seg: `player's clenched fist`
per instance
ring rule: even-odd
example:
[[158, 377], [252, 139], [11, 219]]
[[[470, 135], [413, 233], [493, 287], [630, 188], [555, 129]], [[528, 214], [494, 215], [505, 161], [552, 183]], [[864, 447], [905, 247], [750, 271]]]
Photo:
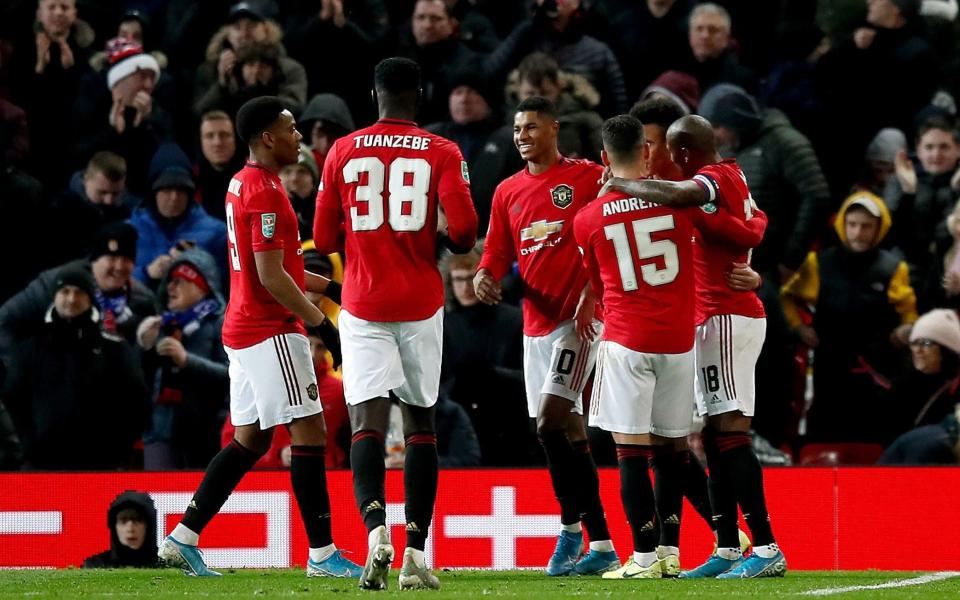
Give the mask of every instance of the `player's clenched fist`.
[[476, 295], [479, 300], [486, 304], [496, 304], [500, 302], [502, 298], [500, 282], [494, 279], [487, 269], [479, 269], [473, 281]]

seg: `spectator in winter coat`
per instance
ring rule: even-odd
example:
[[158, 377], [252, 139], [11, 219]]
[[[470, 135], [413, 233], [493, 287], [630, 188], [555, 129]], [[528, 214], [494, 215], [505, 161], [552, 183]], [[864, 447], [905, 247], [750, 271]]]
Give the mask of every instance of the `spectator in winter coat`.
[[82, 568], [121, 568], [125, 567], [158, 568], [156, 539], [157, 512], [153, 501], [148, 494], [132, 491], [125, 491], [117, 496], [110, 505], [107, 515], [107, 526], [110, 532], [110, 549], [86, 558], [82, 563]]
[[23, 35], [14, 40], [15, 51], [12, 65], [13, 101], [26, 110], [30, 133], [32, 156], [30, 167], [41, 167], [57, 190], [64, 184], [71, 171], [69, 161], [48, 161], [48, 157], [61, 154], [63, 135], [71, 130], [71, 105], [79, 90], [81, 79], [89, 69], [87, 63], [95, 38], [95, 31], [85, 21], [79, 19], [75, 0], [40, 0], [36, 5], [36, 19], [30, 28], [24, 27]]
[[150, 169], [156, 172], [152, 182], [153, 195], [133, 213], [129, 223], [138, 231], [137, 258], [134, 277], [152, 289], [156, 289], [157, 284], [179, 253], [193, 247], [198, 247], [213, 255], [225, 289], [227, 285], [226, 242], [226, 227], [224, 223], [208, 215], [201, 205], [193, 200], [195, 185], [186, 156], [179, 148], [172, 144], [159, 148]]
[[522, 161], [517, 154], [513, 143], [511, 127], [503, 125], [500, 116], [497, 93], [477, 69], [465, 69], [454, 75], [451, 80], [452, 88], [449, 99], [450, 120], [427, 125], [426, 130], [456, 142], [468, 165], [471, 193], [478, 216], [478, 231], [481, 235], [486, 232], [490, 214], [492, 198], [496, 187], [503, 179], [522, 167]]
[[220, 449], [218, 434], [226, 411], [229, 388], [228, 364], [221, 340], [222, 316], [226, 304], [219, 288], [220, 278], [212, 257], [202, 250], [193, 248], [179, 254], [159, 284], [158, 299], [165, 309], [162, 315], [145, 318], [138, 329], [137, 342], [142, 351], [142, 364], [152, 391], [153, 407], [153, 429], [144, 438], [144, 464], [146, 469], [203, 469]]
[[960, 321], [955, 311], [947, 309], [934, 309], [920, 317], [914, 324], [910, 334], [910, 349], [912, 357], [912, 367], [902, 376], [893, 380], [890, 388], [883, 396], [880, 404], [866, 419], [878, 422], [876, 429], [880, 443], [886, 446], [899, 436], [916, 427], [938, 424], [953, 413], [960, 399]]
[[228, 114], [218, 109], [202, 114], [200, 125], [200, 157], [194, 169], [197, 180], [196, 198], [210, 216], [225, 222], [225, 197], [230, 180], [243, 166], [245, 158], [237, 149], [235, 128], [232, 120]]
[[196, 71], [193, 99], [194, 112], [198, 116], [212, 108], [220, 108], [219, 101], [239, 89], [241, 83], [237, 76], [239, 53], [255, 44], [270, 46], [276, 55], [278, 88], [276, 93], [288, 103], [288, 107], [296, 114], [302, 109], [307, 97], [307, 78], [303, 65], [288, 57], [281, 43], [283, 35], [279, 25], [267, 17], [259, 5], [248, 2], [240, 2], [231, 7], [226, 24], [211, 38], [206, 51], [206, 61]]
[[953, 237], [947, 229], [947, 220], [960, 196], [960, 147], [957, 132], [952, 123], [940, 117], [934, 117], [921, 124], [916, 137], [917, 166], [908, 158], [905, 151], [900, 151], [895, 158], [895, 178], [891, 178], [884, 195], [893, 213], [896, 226], [893, 232], [894, 242], [904, 253], [911, 268], [912, 281], [917, 289], [924, 289], [932, 274], [936, 277], [939, 262], [952, 243]]
[[280, 180], [297, 216], [301, 239], [311, 239], [316, 205], [317, 190], [320, 178], [320, 172], [314, 158], [314, 154], [311, 148], [305, 145], [301, 145], [300, 152], [300, 158], [297, 163], [283, 167], [279, 173]]
[[[92, 273], [96, 286], [93, 294], [95, 306], [101, 316], [102, 327], [109, 333], [119, 335], [132, 345], [137, 327], [143, 318], [156, 313], [154, 294], [142, 284], [131, 278], [137, 249], [137, 231], [127, 223], [115, 222], [106, 225], [97, 232], [88, 258], [80, 259], [67, 264], [81, 267]], [[44, 327], [45, 315], [56, 290], [55, 286], [59, 272], [66, 264], [43, 272], [23, 289], [0, 306], [0, 356], [5, 361], [9, 360], [16, 346], [26, 338], [35, 335]]]
[[153, 56], [144, 52], [142, 46], [124, 38], [115, 38], [107, 43], [110, 66], [104, 73], [89, 74], [84, 80], [73, 107], [74, 153], [76, 161], [85, 161], [97, 151], [109, 150], [123, 157], [128, 162], [127, 185], [134, 194], [145, 198], [148, 187], [147, 166], [159, 144], [171, 137], [173, 128], [171, 117], [154, 98], [153, 93], [160, 74], [160, 65]]
[[605, 117], [626, 112], [628, 107], [626, 89], [621, 67], [613, 53], [605, 43], [585, 33], [584, 14], [581, 0], [572, 0], [561, 2], [548, 2], [536, 0], [533, 18], [518, 25], [510, 35], [486, 61], [487, 70], [491, 75], [504, 77], [525, 56], [534, 51], [542, 52], [555, 58], [560, 68], [565, 72], [584, 76], [600, 96], [596, 112]]
[[318, 169], [321, 173], [325, 157], [336, 140], [356, 129], [350, 110], [342, 98], [334, 94], [324, 93], [313, 97], [297, 120], [298, 129], [308, 141]]
[[729, 13], [720, 5], [708, 2], [696, 5], [689, 15], [688, 39], [689, 43], [689, 59], [681, 69], [697, 78], [701, 90], [707, 90], [716, 84], [727, 83], [739, 86], [754, 94], [757, 89], [757, 78], [754, 72], [741, 64], [731, 41], [732, 22]]
[[3, 400], [10, 412], [23, 443], [27, 468], [61, 470], [106, 470], [132, 467], [133, 447], [150, 424], [147, 389], [135, 354], [125, 341], [100, 329], [101, 312], [95, 305], [97, 287], [91, 274], [81, 265], [71, 264], [58, 272], [50, 304], [40, 330], [17, 345], [4, 387]]
[[51, 239], [58, 241], [49, 248], [45, 262], [49, 265], [58, 265], [89, 253], [91, 244], [97, 231], [108, 223], [125, 221], [140, 200], [126, 191], [126, 162], [120, 155], [104, 151], [94, 154], [83, 171], [79, 171], [71, 178], [70, 187], [50, 204], [47, 220], [52, 231]]
[[[808, 254], [804, 263], [782, 289], [783, 307], [789, 324], [804, 343], [814, 349], [814, 403], [808, 415], [808, 434], [810, 439], [829, 442], [872, 441], [877, 433], [868, 428], [850, 427], [875, 412], [880, 389], [889, 386], [889, 379], [902, 373], [901, 349], [906, 341], [910, 325], [917, 319], [915, 294], [910, 284], [908, 265], [897, 254], [878, 247], [892, 226], [890, 215], [881, 198], [868, 192], [855, 192], [842, 205], [834, 222], [841, 244]], [[813, 308], [812, 324], [805, 324], [802, 315]]]

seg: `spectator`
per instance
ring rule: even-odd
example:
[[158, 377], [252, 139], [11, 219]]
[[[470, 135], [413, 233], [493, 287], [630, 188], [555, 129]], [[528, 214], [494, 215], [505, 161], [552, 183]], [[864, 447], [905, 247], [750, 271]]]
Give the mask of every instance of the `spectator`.
[[179, 254], [159, 284], [158, 299], [165, 310], [161, 316], [146, 317], [138, 328], [137, 342], [142, 351], [142, 362], [147, 380], [153, 392], [153, 430], [144, 437], [144, 466], [152, 470], [179, 469], [204, 469], [220, 448], [218, 434], [226, 411], [229, 388], [228, 363], [220, 338], [225, 301], [219, 288], [219, 275], [212, 257], [201, 249], [189, 249]]
[[121, 568], [125, 567], [158, 568], [156, 542], [157, 512], [153, 501], [148, 494], [132, 491], [125, 491], [117, 496], [112, 502], [107, 512], [107, 525], [110, 532], [110, 549], [86, 558], [82, 563], [82, 568]]
[[[245, 46], [236, 52], [236, 62], [226, 85], [215, 86], [195, 104], [194, 109], [198, 113], [216, 109], [224, 110], [230, 115], [235, 115], [241, 106], [252, 98], [266, 95], [279, 96], [284, 82], [284, 76], [281, 69], [279, 44], [255, 42]], [[294, 103], [286, 97], [292, 111], [299, 112], [302, 108], [302, 100]]]
[[[45, 216], [42, 211], [44, 195], [42, 183], [11, 162], [8, 153], [0, 151], [0, 212], [9, 223], [30, 224], [42, 223]], [[4, 261], [3, 275], [0, 279], [0, 304], [4, 303], [9, 297], [23, 289], [42, 267], [45, 252], [42, 248], [34, 252], [23, 252], [25, 240], [23, 236], [12, 234], [0, 236], [0, 256], [9, 257]], [[0, 126], [0, 148], [11, 148], [11, 128]], [[0, 356], [3, 351], [3, 344], [0, 340]]]
[[757, 78], [754, 72], [741, 64], [731, 39], [732, 24], [729, 13], [722, 6], [708, 2], [696, 5], [689, 15], [689, 57], [685, 66], [681, 70], [688, 72], [696, 78], [701, 90], [707, 90], [717, 84], [726, 83], [737, 85], [752, 94], [757, 92]]
[[882, 444], [886, 446], [899, 436], [916, 427], [938, 424], [953, 413], [960, 399], [960, 324], [956, 312], [946, 309], [935, 309], [921, 316], [914, 325], [910, 334], [910, 349], [912, 357], [912, 367], [902, 376], [893, 380], [879, 407], [871, 413], [881, 421], [876, 429]]
[[52, 231], [51, 239], [58, 241], [51, 246], [46, 264], [57, 265], [87, 254], [98, 230], [106, 224], [126, 220], [140, 200], [126, 192], [127, 161], [113, 152], [103, 151], [93, 155], [84, 170], [76, 172], [71, 179], [69, 188], [52, 202], [46, 219]]
[[897, 438], [878, 460], [879, 465], [956, 465], [960, 460], [960, 405], [957, 411], [944, 419], [941, 423], [919, 427], [908, 432]]
[[736, 158], [750, 185], [751, 196], [770, 219], [764, 238], [753, 256], [752, 266], [764, 279], [757, 293], [763, 303], [767, 317], [766, 339], [757, 366], [757, 396], [767, 399], [767, 409], [757, 414], [753, 425], [765, 437], [779, 443], [790, 419], [789, 399], [795, 394], [792, 382], [794, 341], [780, 304], [779, 288], [803, 262], [827, 218], [831, 207], [830, 192], [811, 144], [777, 109], [760, 110], [753, 97], [737, 86], [720, 84], [707, 92], [701, 100], [699, 112], [713, 123], [716, 137], [724, 155]]
[[438, 398], [436, 415], [437, 425], [437, 453], [440, 468], [455, 468], [476, 467], [481, 465], [481, 451], [477, 436], [467, 413], [463, 407], [441, 394]]
[[[833, 168], [830, 176], [835, 189], [847, 189], [856, 170], [856, 161], [875, 132], [885, 126], [892, 126], [906, 132], [914, 131], [912, 120], [919, 110], [930, 102], [938, 82], [940, 60], [922, 33], [922, 22], [918, 19], [919, 0], [868, 0], [866, 23], [834, 45], [817, 63], [817, 80], [829, 110], [824, 123], [829, 142], [822, 143], [822, 161]], [[885, 94], [883, 102], [865, 102], [861, 92], [886, 83], [895, 83], [897, 93]], [[836, 140], [832, 132], [841, 129], [846, 133], [841, 140]]]
[[[294, 3], [287, 15], [285, 42], [291, 56], [303, 64], [309, 82], [308, 93], [312, 96], [321, 92], [332, 93], [346, 100], [355, 118], [376, 119], [374, 108], [369, 99], [369, 75], [390, 32], [385, 0], [305, 0]], [[341, 56], [345, 50], [349, 52], [349, 60], [332, 60], [332, 57]], [[302, 128], [302, 133], [309, 139], [308, 129]]]
[[484, 466], [515, 466], [529, 463], [534, 453], [535, 440], [530, 432], [525, 407], [522, 368], [522, 317], [519, 309], [504, 303], [488, 305], [479, 302], [473, 288], [473, 277], [482, 254], [482, 241], [468, 254], [446, 256], [441, 268], [450, 288], [445, 319], [441, 379], [441, 396], [445, 396], [466, 410], [478, 439]]
[[906, 149], [907, 145], [906, 137], [900, 130], [893, 128], [884, 128], [878, 132], [868, 146], [863, 167], [860, 178], [855, 185], [855, 189], [861, 189], [882, 196], [895, 171], [895, 159], [898, 153]]
[[[166, 54], [155, 47], [153, 37], [149, 29], [150, 19], [144, 12], [137, 10], [128, 10], [122, 16], [116, 30], [116, 38], [129, 40], [139, 45], [155, 59], [160, 70], [152, 94], [159, 102], [167, 112], [176, 113], [177, 106], [173, 79], [167, 71], [169, 62]], [[92, 55], [89, 61], [90, 67], [94, 73], [104, 73], [110, 66], [110, 58], [107, 51], [101, 51]]]
[[322, 173], [323, 164], [327, 153], [337, 139], [352, 132], [356, 129], [350, 110], [345, 101], [337, 95], [324, 93], [314, 96], [307, 105], [297, 122], [298, 128], [309, 141], [309, 145], [318, 169]]
[[246, 157], [237, 149], [235, 128], [230, 116], [222, 111], [214, 110], [206, 113], [201, 117], [200, 130], [200, 157], [194, 170], [197, 175], [197, 199], [209, 215], [225, 222], [225, 198], [228, 185], [234, 174], [242, 168]]
[[895, 177], [889, 182], [884, 197], [891, 207], [897, 226], [894, 231], [896, 244], [904, 253], [911, 268], [912, 282], [919, 289], [923, 289], [932, 272], [938, 272], [937, 264], [952, 243], [952, 236], [947, 229], [946, 220], [960, 196], [960, 145], [957, 132], [951, 123], [938, 116], [923, 122], [917, 133], [916, 153], [919, 171], [902, 149], [895, 158]]
[[17, 345], [10, 366], [3, 396], [24, 445], [26, 468], [62, 470], [109, 470], [131, 467], [133, 460], [133, 446], [150, 424], [149, 405], [143, 375], [132, 351], [123, 340], [101, 331], [101, 313], [93, 303], [98, 289], [89, 271], [79, 264], [71, 264], [58, 271], [41, 329]]
[[12, 67], [14, 102], [26, 109], [30, 133], [32, 156], [31, 168], [38, 173], [41, 167], [57, 188], [63, 185], [70, 172], [68, 161], [47, 161], [47, 157], [62, 154], [63, 132], [71, 130], [71, 103], [77, 95], [82, 76], [88, 70], [87, 61], [96, 36], [93, 29], [78, 16], [75, 0], [41, 0], [36, 3], [36, 18], [29, 30], [25, 27], [22, 35], [15, 39], [14, 63]]
[[135, 195], [144, 196], [148, 186], [146, 168], [152, 155], [160, 143], [172, 135], [173, 125], [170, 117], [154, 98], [153, 93], [161, 69], [153, 55], [144, 53], [142, 46], [124, 38], [116, 38], [107, 43], [110, 65], [105, 74], [92, 74], [84, 79], [74, 106], [74, 154], [84, 160], [98, 151], [108, 150], [120, 155], [127, 161], [127, 186]]
[[218, 271], [226, 289], [226, 227], [224, 223], [208, 215], [201, 205], [192, 200], [195, 187], [188, 160], [182, 150], [172, 143], [159, 148], [151, 164], [151, 169], [155, 174], [152, 183], [153, 195], [134, 212], [130, 222], [138, 232], [137, 259], [133, 277], [155, 290], [158, 283], [179, 253], [190, 248], [198, 247], [208, 252], [215, 258]]
[[600, 95], [600, 102], [596, 110], [603, 116], [611, 116], [625, 112], [628, 106], [623, 74], [615, 56], [606, 44], [584, 33], [584, 12], [581, 6], [581, 0], [559, 2], [536, 0], [534, 18], [518, 25], [510, 35], [491, 56], [487, 64], [488, 71], [494, 74], [504, 74], [524, 56], [533, 51], [540, 51], [555, 58], [560, 68], [567, 72], [584, 76]]
[[[0, 402], [0, 471], [14, 471], [19, 470], [23, 462], [23, 454], [22, 447], [13, 422], [13, 421], [1, 399]], [[0, 384], [0, 391], [3, 387], [2, 382]], [[0, 369], [2, 369], [2, 363], [0, 363]]]
[[687, 28], [688, 16], [693, 4], [692, 0], [607, 0], [603, 3], [609, 16], [610, 44], [621, 66], [630, 65], [623, 71], [628, 98], [634, 100], [641, 97], [641, 93], [653, 80], [666, 71], [681, 67], [683, 58], [689, 50], [687, 39]]
[[475, 61], [477, 55], [457, 38], [455, 23], [448, 6], [444, 0], [417, 0], [414, 6], [412, 20], [412, 36], [400, 39], [398, 54], [415, 60], [421, 67], [422, 97], [417, 120], [423, 123], [443, 121], [448, 118], [448, 98], [453, 87], [451, 78]]
[[44, 317], [54, 293], [59, 270], [68, 265], [79, 266], [92, 272], [96, 286], [93, 296], [96, 308], [101, 316], [102, 325], [107, 332], [118, 334], [131, 344], [135, 341], [136, 329], [143, 318], [156, 313], [155, 298], [151, 291], [138, 281], [132, 279], [137, 243], [137, 231], [127, 223], [115, 222], [104, 226], [97, 232], [88, 258], [78, 260], [42, 272], [21, 291], [7, 300], [0, 308], [0, 357], [7, 361], [18, 344], [24, 339], [38, 333], [44, 327]]
[[300, 149], [300, 158], [298, 163], [281, 168], [279, 175], [282, 184], [293, 207], [298, 219], [300, 235], [302, 239], [311, 239], [315, 211], [317, 191], [320, 178], [320, 172], [314, 158], [313, 150], [304, 144]]
[[298, 113], [305, 103], [307, 94], [307, 78], [303, 65], [288, 57], [281, 43], [282, 31], [277, 23], [268, 19], [262, 7], [252, 2], [239, 2], [231, 8], [225, 25], [213, 36], [206, 50], [206, 61], [197, 69], [194, 88], [194, 112], [198, 116], [212, 108], [221, 108], [222, 99], [235, 95], [242, 86], [242, 73], [237, 69], [241, 52], [256, 44], [270, 48], [270, 60], [275, 60], [277, 95], [284, 99], [294, 113]]
[[450, 120], [428, 125], [426, 130], [456, 142], [468, 164], [471, 192], [478, 218], [478, 232], [485, 232], [488, 224], [493, 193], [500, 181], [523, 166], [514, 146], [510, 127], [502, 125], [496, 106], [496, 93], [476, 69], [467, 69], [456, 73], [450, 81], [453, 86], [449, 99]]
[[[867, 192], [856, 192], [845, 200], [837, 215], [835, 228], [842, 244], [809, 254], [803, 265], [782, 289], [783, 307], [789, 323], [801, 340], [815, 352], [813, 389], [814, 403], [808, 414], [808, 435], [811, 440], [834, 442], [849, 441], [871, 441], [876, 434], [870, 427], [851, 427], [852, 423], [863, 422], [876, 412], [879, 389], [900, 372], [900, 348], [904, 345], [909, 325], [916, 320], [916, 297], [909, 283], [909, 268], [896, 254], [878, 247], [891, 227], [890, 215], [881, 198]], [[811, 325], [805, 325], [801, 315], [809, 306], [815, 310]]]
[[660, 96], [666, 97], [674, 101], [684, 110], [685, 114], [695, 113], [699, 107], [701, 92], [698, 82], [693, 76], [679, 71], [666, 71], [659, 76], [648, 86], [644, 90], [640, 98], [642, 100]]
[[542, 96], [554, 102], [557, 110], [557, 120], [560, 124], [558, 143], [559, 152], [568, 158], [585, 158], [599, 163], [601, 146], [600, 131], [603, 120], [597, 112], [601, 99], [596, 90], [584, 76], [561, 72], [556, 60], [541, 51], [527, 56], [509, 78], [507, 92], [513, 105], [533, 96]]

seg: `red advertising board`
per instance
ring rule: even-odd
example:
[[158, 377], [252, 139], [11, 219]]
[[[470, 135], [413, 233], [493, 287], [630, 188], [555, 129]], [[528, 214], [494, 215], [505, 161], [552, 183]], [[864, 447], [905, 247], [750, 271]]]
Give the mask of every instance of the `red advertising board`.
[[[960, 520], [956, 516], [956, 498], [960, 497], [960, 468], [783, 468], [764, 471], [773, 528], [793, 570], [862, 569], [930, 570], [955, 568], [960, 562]], [[0, 474], [0, 567], [62, 567], [81, 564], [83, 558], [107, 548], [106, 508], [116, 495], [129, 488], [150, 493], [157, 507], [161, 536], [175, 526], [202, 473], [140, 473], [76, 474]], [[507, 569], [544, 566], [560, 523], [546, 470], [458, 470], [442, 472], [435, 516], [426, 552], [433, 566]], [[306, 563], [307, 544], [286, 472], [249, 473], [202, 536], [201, 544], [212, 567], [289, 567]], [[366, 536], [354, 502], [349, 471], [328, 473], [336, 543], [359, 559], [364, 556]], [[602, 492], [615, 545], [621, 557], [630, 552], [630, 535], [620, 503], [617, 471], [601, 471]], [[709, 554], [713, 539], [707, 525], [686, 505], [681, 544], [685, 565], [695, 562]], [[401, 547], [404, 537], [401, 473], [388, 472], [388, 516], [395, 545]], [[902, 547], [911, 540], [923, 544], [924, 552], [903, 552]]]

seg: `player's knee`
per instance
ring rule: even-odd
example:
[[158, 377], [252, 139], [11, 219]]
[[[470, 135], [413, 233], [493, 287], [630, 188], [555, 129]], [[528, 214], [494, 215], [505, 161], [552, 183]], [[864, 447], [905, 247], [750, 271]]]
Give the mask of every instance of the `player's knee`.
[[242, 430], [238, 428], [235, 434], [234, 441], [242, 447], [255, 455], [259, 458], [268, 452], [271, 446], [273, 434], [273, 430], [269, 429], [265, 431], [259, 430]]
[[295, 420], [288, 425], [292, 445], [318, 446], [322, 446], [326, 445], [326, 433], [325, 420], [322, 413]]
[[385, 436], [388, 428], [391, 404], [389, 398], [376, 398], [356, 405], [348, 406], [351, 428], [354, 433], [364, 431], [375, 431]]
[[435, 416], [436, 410], [435, 405], [428, 408], [412, 406], [401, 403], [401, 409], [403, 420], [403, 427], [404, 437], [420, 434], [435, 434], [436, 430], [435, 423]]

